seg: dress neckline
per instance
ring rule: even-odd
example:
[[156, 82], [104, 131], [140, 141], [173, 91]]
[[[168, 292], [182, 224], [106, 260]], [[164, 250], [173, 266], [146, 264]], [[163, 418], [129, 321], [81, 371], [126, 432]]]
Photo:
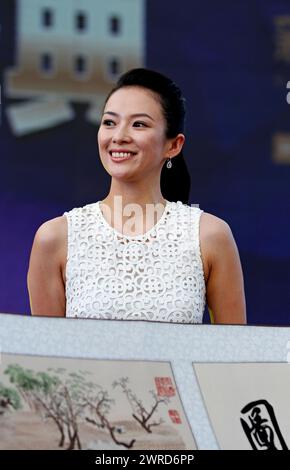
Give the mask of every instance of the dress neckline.
[[104, 225], [106, 226], [113, 232], [117, 235], [124, 238], [131, 239], [138, 239], [143, 238], [147, 236], [159, 226], [163, 221], [164, 220], [167, 213], [170, 205], [170, 201], [166, 200], [165, 199], [166, 203], [163, 212], [160, 218], [154, 226], [143, 234], [140, 234], [132, 236], [124, 234], [120, 232], [110, 225], [103, 215], [100, 205], [101, 200], [97, 202], [96, 207], [99, 215]]

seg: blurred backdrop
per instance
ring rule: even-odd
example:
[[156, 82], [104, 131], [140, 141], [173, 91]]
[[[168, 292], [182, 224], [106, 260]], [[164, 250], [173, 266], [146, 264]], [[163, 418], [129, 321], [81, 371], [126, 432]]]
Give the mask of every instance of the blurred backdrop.
[[33, 237], [40, 224], [74, 207], [97, 201], [107, 195], [110, 180], [99, 160], [96, 138], [101, 108], [105, 97], [121, 73], [134, 67], [144, 66], [168, 75], [181, 87], [187, 100], [186, 144], [184, 150], [192, 181], [190, 203], [198, 203], [202, 209], [226, 220], [231, 227], [239, 249], [244, 274], [249, 324], [290, 325], [290, 106], [286, 101], [287, 83], [290, 79], [290, 0], [0, 0], [0, 69], [1, 91], [0, 154], [0, 312], [29, 314], [29, 302], [26, 284], [26, 276]]

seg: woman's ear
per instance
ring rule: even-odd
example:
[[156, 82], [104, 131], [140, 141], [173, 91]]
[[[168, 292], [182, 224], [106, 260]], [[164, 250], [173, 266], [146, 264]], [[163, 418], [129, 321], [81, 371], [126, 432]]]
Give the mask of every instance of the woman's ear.
[[166, 158], [172, 158], [178, 155], [181, 151], [185, 141], [185, 137], [184, 134], [179, 133], [175, 138], [171, 139], [170, 140], [166, 154]]

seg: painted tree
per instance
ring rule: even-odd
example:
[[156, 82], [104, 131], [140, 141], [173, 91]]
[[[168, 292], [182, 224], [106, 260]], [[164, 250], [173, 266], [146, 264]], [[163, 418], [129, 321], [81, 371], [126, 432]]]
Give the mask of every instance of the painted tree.
[[115, 401], [109, 397], [108, 392], [98, 387], [99, 389], [96, 393], [96, 391], [89, 393], [85, 399], [86, 406], [89, 412], [93, 417], [89, 416], [86, 417], [86, 421], [100, 428], [105, 429], [108, 431], [111, 438], [116, 445], [122, 446], [129, 449], [133, 447], [136, 440], [137, 439], [133, 439], [128, 442], [124, 441], [117, 437], [118, 431], [115, 425], [112, 424], [108, 416], [112, 406]]
[[159, 397], [156, 392], [152, 390], [149, 392], [152, 396], [153, 400], [152, 404], [146, 408], [141, 399], [139, 399], [129, 386], [129, 377], [123, 377], [113, 383], [113, 388], [120, 387], [125, 395], [131, 407], [132, 411], [132, 416], [148, 433], [152, 433], [151, 428], [159, 425], [164, 422], [162, 418], [158, 420], [153, 420], [153, 416], [156, 414], [158, 407], [162, 404], [166, 405], [170, 402], [168, 397]]
[[39, 383], [35, 376], [34, 372], [29, 369], [24, 370], [22, 367], [17, 364], [10, 364], [6, 369], [4, 373], [8, 375], [11, 383], [15, 386], [19, 394], [22, 398], [28, 405], [31, 410], [36, 411], [36, 405], [33, 399], [33, 391], [38, 387]]
[[15, 384], [21, 395], [28, 405], [31, 410], [40, 414], [43, 419], [49, 418], [53, 420], [57, 427], [60, 434], [59, 447], [63, 447], [67, 439], [68, 443], [67, 449], [82, 448], [78, 429], [78, 419], [85, 405], [81, 404], [82, 398], [82, 394], [86, 392], [82, 387], [82, 378], [81, 374], [69, 374], [68, 378], [65, 375], [65, 369], [51, 369], [47, 372], [34, 372], [29, 369], [25, 369], [16, 364], [7, 366], [5, 373], [9, 375], [10, 381]]
[[50, 418], [54, 421], [60, 433], [60, 440], [58, 444], [61, 448], [64, 444], [65, 436], [65, 428], [62, 417], [61, 407], [62, 407], [61, 401], [56, 390], [62, 385], [58, 377], [49, 375], [45, 372], [40, 372], [36, 373], [28, 369], [23, 368], [17, 364], [11, 364], [6, 368], [5, 373], [9, 376], [10, 380], [16, 387], [22, 397], [27, 404], [31, 411], [40, 414], [43, 419]]
[[85, 419], [85, 409], [86, 407], [85, 398], [92, 387], [96, 386], [96, 385], [86, 381], [85, 377], [87, 373], [84, 371], [79, 371], [77, 372], [69, 373], [67, 376], [63, 377], [62, 386], [58, 392], [61, 399], [62, 407], [61, 409], [62, 413], [62, 419], [65, 426], [69, 442], [68, 449], [72, 450], [76, 447], [81, 450], [82, 446], [79, 433], [79, 422]]
[[16, 390], [12, 389], [14, 388], [7, 387], [0, 383], [0, 415], [2, 415], [7, 411], [11, 409], [17, 410], [17, 409], [21, 408], [21, 400], [19, 395]]
[[37, 410], [43, 419], [51, 419], [55, 424], [60, 434], [60, 438], [58, 444], [59, 447], [63, 447], [66, 439], [66, 428], [63, 417], [63, 407], [62, 398], [60, 392], [63, 386], [61, 380], [57, 376], [49, 374], [46, 372], [38, 372], [36, 376], [39, 382], [38, 387], [33, 392], [33, 397], [37, 405]]

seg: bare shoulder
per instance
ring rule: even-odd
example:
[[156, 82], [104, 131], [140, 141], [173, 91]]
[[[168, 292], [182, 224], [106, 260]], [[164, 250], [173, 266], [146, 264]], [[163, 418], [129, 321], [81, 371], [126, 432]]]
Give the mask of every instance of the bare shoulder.
[[27, 281], [32, 315], [57, 316], [65, 316], [65, 274], [67, 243], [67, 224], [65, 215], [50, 220], [42, 224], [36, 232], [31, 252], [27, 277]]
[[203, 212], [201, 217], [200, 228], [200, 233], [201, 237], [209, 242], [213, 243], [217, 242], [226, 241], [227, 239], [232, 237], [232, 233], [229, 225], [224, 220], [209, 213]]
[[209, 213], [203, 212], [200, 221], [200, 243], [205, 275], [206, 280], [207, 279], [212, 268], [214, 261], [223, 256], [227, 252], [235, 247], [235, 243], [230, 226], [224, 220]]
[[236, 244], [230, 227], [227, 222], [213, 215], [207, 213], [203, 213], [200, 225], [200, 239], [201, 251], [207, 277], [205, 276], [206, 282], [207, 303], [214, 319], [214, 323], [233, 324], [246, 324], [246, 306], [243, 281], [243, 274], [238, 249]]
[[67, 232], [68, 230], [66, 216], [61, 216], [47, 221], [40, 226], [35, 234], [30, 261], [30, 266], [40, 262], [47, 270], [50, 265], [55, 267], [60, 270], [63, 281], [65, 280], [67, 253]]
[[60, 250], [64, 248], [66, 244], [67, 236], [67, 221], [65, 216], [61, 216], [47, 221], [40, 226], [37, 231], [35, 237], [35, 243], [43, 250], [50, 252], [55, 252], [56, 250]]

